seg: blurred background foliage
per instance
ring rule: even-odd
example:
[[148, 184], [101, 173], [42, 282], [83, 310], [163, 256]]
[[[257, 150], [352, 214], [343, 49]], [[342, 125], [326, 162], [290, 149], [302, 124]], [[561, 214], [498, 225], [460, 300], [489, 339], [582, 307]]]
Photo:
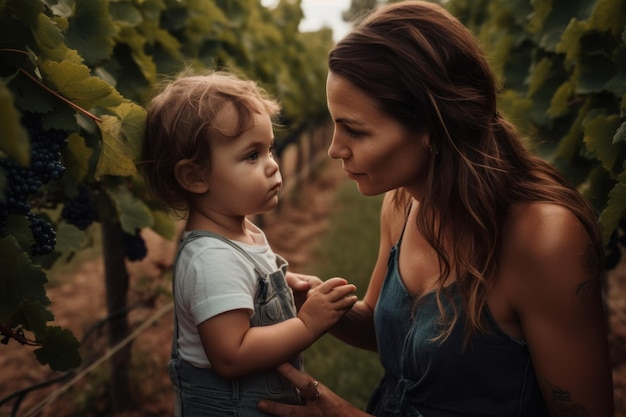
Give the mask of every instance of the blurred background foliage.
[[[297, 29], [303, 17], [300, 0], [283, 0], [267, 9], [257, 0], [0, 0], [0, 118], [4, 131], [0, 140], [0, 339], [35, 346], [38, 360], [56, 370], [75, 369], [81, 362], [78, 343], [70, 332], [49, 324], [54, 320], [46, 293], [47, 272], [54, 266], [68, 261], [102, 236], [109, 298], [120, 300], [109, 304], [110, 313], [124, 308], [124, 294], [129, 290], [124, 261], [129, 257], [122, 243], [129, 236], [137, 238], [140, 229], [150, 228], [169, 240], [176, 235], [172, 217], [146, 195], [138, 170], [146, 103], [156, 85], [184, 68], [227, 68], [258, 81], [282, 103], [281, 128], [276, 131], [278, 156], [290, 143], [308, 150], [302, 153], [312, 160], [317, 152], [304, 134], [329, 121], [325, 101], [326, 56], [334, 41], [330, 28], [303, 34]], [[618, 264], [624, 237], [626, 202], [625, 143], [626, 135], [626, 0], [447, 0], [443, 4], [477, 35], [502, 82], [501, 110], [529, 138], [528, 145], [554, 164], [591, 199], [599, 214], [607, 247], [607, 268]], [[360, 228], [330, 235], [315, 255], [328, 269], [317, 274], [354, 276], [364, 280], [359, 286], [364, 290], [375, 255], [375, 231]], [[43, 149], [58, 160], [53, 178], [42, 181], [35, 166], [42, 151], [39, 143], [62, 137], [57, 150]], [[93, 205], [89, 224], [80, 224], [63, 209], [81, 196]], [[382, 1], [354, 0], [342, 16], [351, 22]], [[337, 381], [339, 391], [350, 399], [354, 381]], [[322, 339], [319, 353], [309, 352], [311, 359], [337, 347]], [[123, 337], [128, 328], [122, 317], [111, 343]], [[378, 375], [374, 356], [366, 354], [360, 364], [373, 363], [371, 375]], [[367, 389], [351, 399], [364, 405]], [[350, 214], [361, 226], [375, 221]], [[345, 247], [358, 254], [348, 263]], [[337, 207], [351, 207], [340, 194]], [[372, 215], [360, 201], [358, 213]], [[34, 178], [30, 185], [19, 181], [27, 176]], [[345, 377], [355, 362], [345, 363]], [[364, 242], [363, 252], [353, 243]], [[48, 240], [41, 247], [42, 233]]]

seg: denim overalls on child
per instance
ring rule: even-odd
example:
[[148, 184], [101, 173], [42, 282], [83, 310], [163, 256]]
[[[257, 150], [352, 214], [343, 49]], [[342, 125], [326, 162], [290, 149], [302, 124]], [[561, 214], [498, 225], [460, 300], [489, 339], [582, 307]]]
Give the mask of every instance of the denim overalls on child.
[[[259, 400], [263, 398], [294, 404], [301, 402], [296, 388], [274, 370], [263, 372], [232, 380], [225, 379], [216, 374], [212, 368], [198, 368], [182, 360], [178, 353], [178, 321], [175, 314], [171, 359], [168, 366], [170, 377], [175, 387], [176, 399], [175, 417], [223, 416], [242, 417], [265, 416], [255, 408]], [[251, 327], [275, 324], [296, 316], [296, 312], [292, 293], [285, 280], [285, 273], [287, 269], [287, 262], [277, 254], [277, 270], [268, 272], [261, 266], [243, 249], [235, 243], [217, 234], [203, 231], [193, 231], [182, 241], [178, 250], [179, 255], [187, 243], [199, 238], [213, 238], [218, 239], [232, 246], [245, 260], [253, 265], [258, 276], [258, 281], [254, 303], [254, 312], [250, 323]], [[301, 369], [301, 357], [299, 356], [290, 361], [296, 368]]]

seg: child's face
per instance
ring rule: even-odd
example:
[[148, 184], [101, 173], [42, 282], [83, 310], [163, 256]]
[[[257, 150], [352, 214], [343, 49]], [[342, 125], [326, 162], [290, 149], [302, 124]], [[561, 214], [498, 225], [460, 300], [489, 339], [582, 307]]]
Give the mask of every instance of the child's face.
[[[236, 138], [218, 138], [211, 141], [211, 169], [208, 176], [209, 191], [202, 200], [203, 209], [215, 211], [224, 216], [244, 216], [267, 212], [275, 208], [278, 202], [278, 193], [282, 184], [282, 180], [278, 165], [273, 156], [272, 151], [274, 139], [271, 120], [267, 114], [258, 114], [254, 113], [254, 126]], [[218, 118], [218, 123], [224, 127], [233, 126], [234, 120], [225, 114]]]

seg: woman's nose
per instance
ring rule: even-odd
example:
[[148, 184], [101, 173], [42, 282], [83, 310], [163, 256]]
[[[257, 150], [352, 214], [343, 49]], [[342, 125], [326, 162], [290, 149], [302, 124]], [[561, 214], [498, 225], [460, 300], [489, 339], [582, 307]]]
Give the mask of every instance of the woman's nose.
[[328, 149], [328, 154], [330, 158], [335, 159], [345, 159], [349, 157], [349, 149], [344, 145], [340, 142], [336, 134], [334, 134], [330, 145]]

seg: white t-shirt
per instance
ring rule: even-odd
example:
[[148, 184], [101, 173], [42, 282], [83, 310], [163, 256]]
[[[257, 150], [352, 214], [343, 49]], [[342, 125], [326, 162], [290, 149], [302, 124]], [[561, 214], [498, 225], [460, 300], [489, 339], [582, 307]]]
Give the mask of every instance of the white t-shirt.
[[[228, 244], [212, 237], [201, 237], [190, 242], [185, 246], [179, 255], [174, 274], [176, 316], [178, 321], [178, 351], [182, 359], [197, 367], [211, 367], [210, 363], [203, 348], [198, 332], [197, 326], [206, 320], [225, 312], [237, 309], [247, 309], [252, 317], [254, 310], [254, 297], [257, 285], [258, 275], [250, 261]], [[261, 243], [253, 245], [235, 242], [252, 256], [255, 261], [269, 272], [276, 271], [276, 256], [270, 247], [263, 232], [250, 222], [248, 226], [253, 230], [256, 241]], [[186, 232], [183, 237], [190, 233]]]

